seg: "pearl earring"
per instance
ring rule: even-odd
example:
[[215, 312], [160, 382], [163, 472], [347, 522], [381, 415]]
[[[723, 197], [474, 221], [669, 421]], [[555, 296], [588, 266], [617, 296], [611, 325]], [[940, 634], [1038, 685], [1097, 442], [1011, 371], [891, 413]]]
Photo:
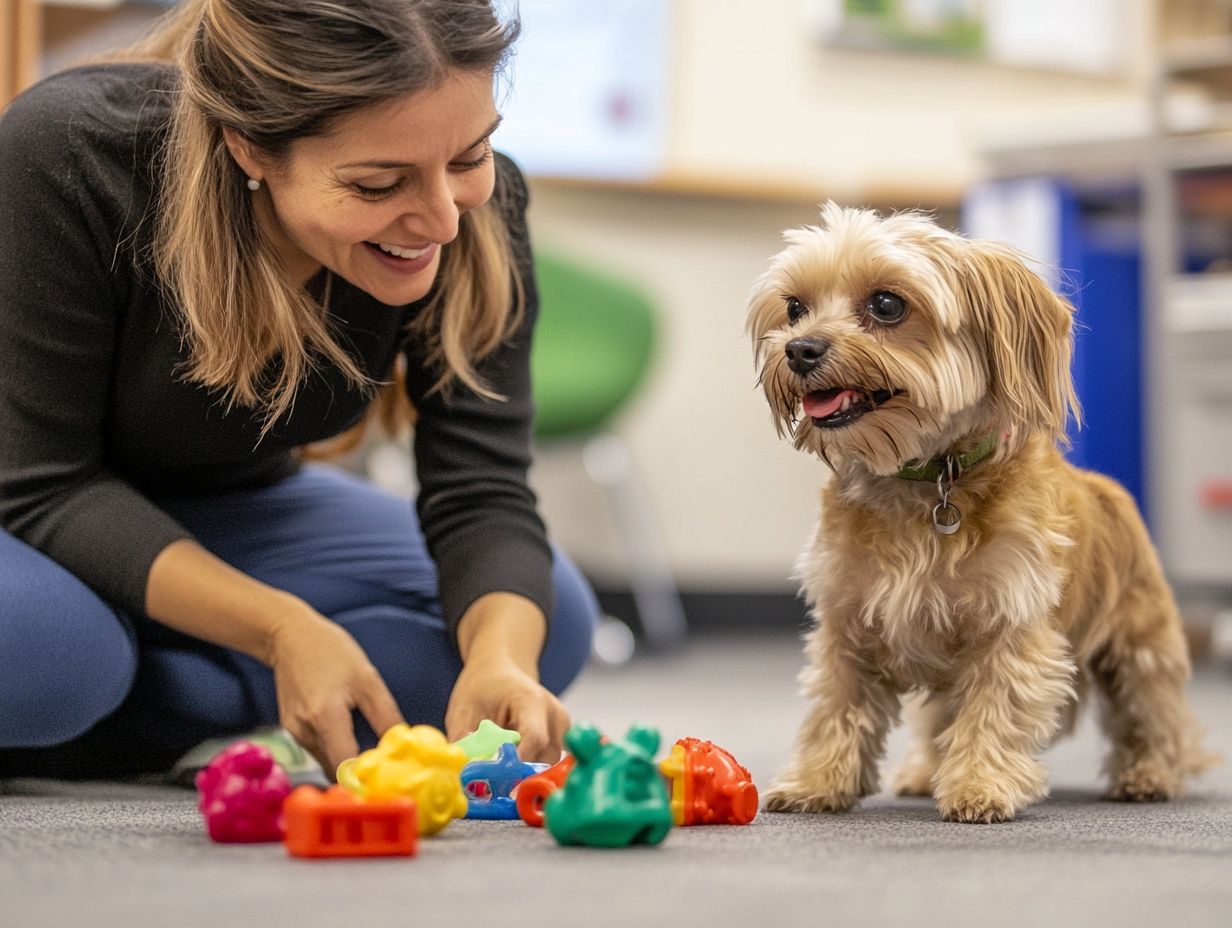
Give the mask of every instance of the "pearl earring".
[[261, 184], [260, 180], [253, 178], [249, 178], [246, 183], [248, 189], [255, 192], [260, 188]]

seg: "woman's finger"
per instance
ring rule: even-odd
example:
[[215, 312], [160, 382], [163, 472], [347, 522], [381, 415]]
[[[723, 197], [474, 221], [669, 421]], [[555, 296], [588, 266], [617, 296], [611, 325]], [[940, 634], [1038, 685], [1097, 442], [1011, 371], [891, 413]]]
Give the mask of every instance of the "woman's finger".
[[381, 678], [375, 674], [372, 682], [357, 694], [357, 706], [378, 737], [395, 725], [404, 723], [404, 718], [394, 698]]
[[332, 779], [336, 774], [337, 768], [342, 761], [354, 757], [358, 754], [358, 744], [355, 736], [350, 712], [340, 704], [322, 715], [318, 723], [317, 730], [318, 739], [325, 758], [325, 770]]
[[564, 750], [564, 737], [571, 724], [571, 716], [558, 702], [549, 713], [549, 753], [551, 762], [557, 761]]
[[519, 747], [519, 756], [526, 761], [543, 761], [550, 752], [550, 737], [547, 716], [542, 705], [533, 705], [529, 707], [524, 707], [516, 713], [516, 722], [513, 727], [522, 735]]

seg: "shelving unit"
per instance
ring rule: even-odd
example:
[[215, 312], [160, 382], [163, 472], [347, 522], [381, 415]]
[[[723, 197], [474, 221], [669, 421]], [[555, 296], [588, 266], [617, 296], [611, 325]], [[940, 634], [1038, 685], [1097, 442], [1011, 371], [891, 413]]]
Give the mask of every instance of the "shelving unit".
[[1148, 305], [1145, 336], [1149, 495], [1152, 520], [1165, 567], [1179, 584], [1232, 591], [1232, 0], [1159, 0], [1159, 57], [1152, 97], [1153, 133], [1143, 172], [1145, 282]]

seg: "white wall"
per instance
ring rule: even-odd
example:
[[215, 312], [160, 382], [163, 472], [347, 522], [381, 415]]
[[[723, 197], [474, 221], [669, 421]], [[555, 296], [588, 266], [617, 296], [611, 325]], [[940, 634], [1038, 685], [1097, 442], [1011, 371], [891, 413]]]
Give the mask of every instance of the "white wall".
[[[670, 557], [681, 581], [694, 587], [744, 589], [786, 586], [786, 574], [816, 512], [816, 491], [825, 468], [776, 440], [765, 403], [755, 389], [756, 376], [748, 340], [743, 334], [744, 300], [751, 282], [778, 247], [781, 229], [813, 219], [811, 207], [603, 191], [577, 192], [544, 184], [532, 190], [531, 229], [538, 246], [581, 259], [607, 271], [639, 281], [660, 304], [663, 332], [651, 378], [614, 430], [626, 440], [659, 516]], [[593, 573], [604, 580], [622, 577], [623, 561], [602, 496], [584, 477], [575, 451], [542, 449], [535, 477], [548, 520], [558, 539]]]
[[[845, 201], [894, 206], [953, 204], [962, 190], [981, 175], [980, 146], [1012, 136], [1017, 142], [1122, 130], [1144, 108], [1147, 0], [1127, 0], [1128, 73], [1118, 80], [1003, 69], [985, 64], [820, 48], [806, 32], [801, 0], [677, 0], [677, 46], [669, 170], [676, 176], [797, 186]], [[794, 203], [597, 188], [544, 181], [533, 185], [532, 231], [538, 245], [639, 279], [659, 301], [665, 331], [652, 380], [615, 429], [629, 444], [659, 515], [671, 562], [682, 585], [715, 589], [788, 589], [787, 574], [813, 522], [825, 469], [777, 440], [756, 384], [749, 346], [742, 333], [744, 301], [751, 283], [777, 248], [781, 229], [812, 221], [816, 205], [804, 194]], [[598, 490], [587, 483], [575, 456], [548, 449], [534, 474], [552, 530], [589, 570], [609, 583], [623, 576], [623, 560]]]

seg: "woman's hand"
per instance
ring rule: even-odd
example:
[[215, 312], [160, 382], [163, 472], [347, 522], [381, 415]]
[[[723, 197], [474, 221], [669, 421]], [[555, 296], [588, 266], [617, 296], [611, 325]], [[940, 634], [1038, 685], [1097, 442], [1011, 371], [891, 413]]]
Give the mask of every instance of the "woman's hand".
[[320, 762], [331, 778], [340, 762], [358, 753], [351, 710], [358, 707], [378, 735], [403, 719], [394, 699], [361, 648], [346, 631], [320, 614], [301, 599], [247, 576], [187, 538], [171, 543], [152, 563], [146, 594], [147, 613], [156, 620], [183, 633], [251, 655], [273, 669], [281, 724]]
[[359, 752], [353, 726], [352, 710], [358, 708], [378, 735], [404, 720], [394, 699], [367, 655], [347, 631], [313, 610], [306, 603], [296, 602], [271, 634], [269, 662], [274, 674], [281, 725], [320, 762], [331, 779], [339, 764]]
[[563, 746], [563, 738], [571, 720], [558, 699], [538, 683], [537, 664], [546, 631], [546, 622], [540, 610], [523, 597], [507, 593], [493, 593], [480, 598], [464, 615], [457, 632], [464, 665], [451, 695], [445, 719], [447, 736], [452, 742], [476, 729], [485, 717], [522, 735], [518, 751], [523, 760], [553, 762], [559, 760]]
[[454, 741], [474, 731], [482, 720], [490, 719], [503, 727], [518, 731], [522, 735], [518, 753], [524, 761], [554, 762], [560, 759], [564, 734], [569, 726], [569, 716], [559, 701], [532, 676], [511, 661], [492, 664], [472, 662], [466, 664], [453, 689], [446, 715], [447, 738]]

